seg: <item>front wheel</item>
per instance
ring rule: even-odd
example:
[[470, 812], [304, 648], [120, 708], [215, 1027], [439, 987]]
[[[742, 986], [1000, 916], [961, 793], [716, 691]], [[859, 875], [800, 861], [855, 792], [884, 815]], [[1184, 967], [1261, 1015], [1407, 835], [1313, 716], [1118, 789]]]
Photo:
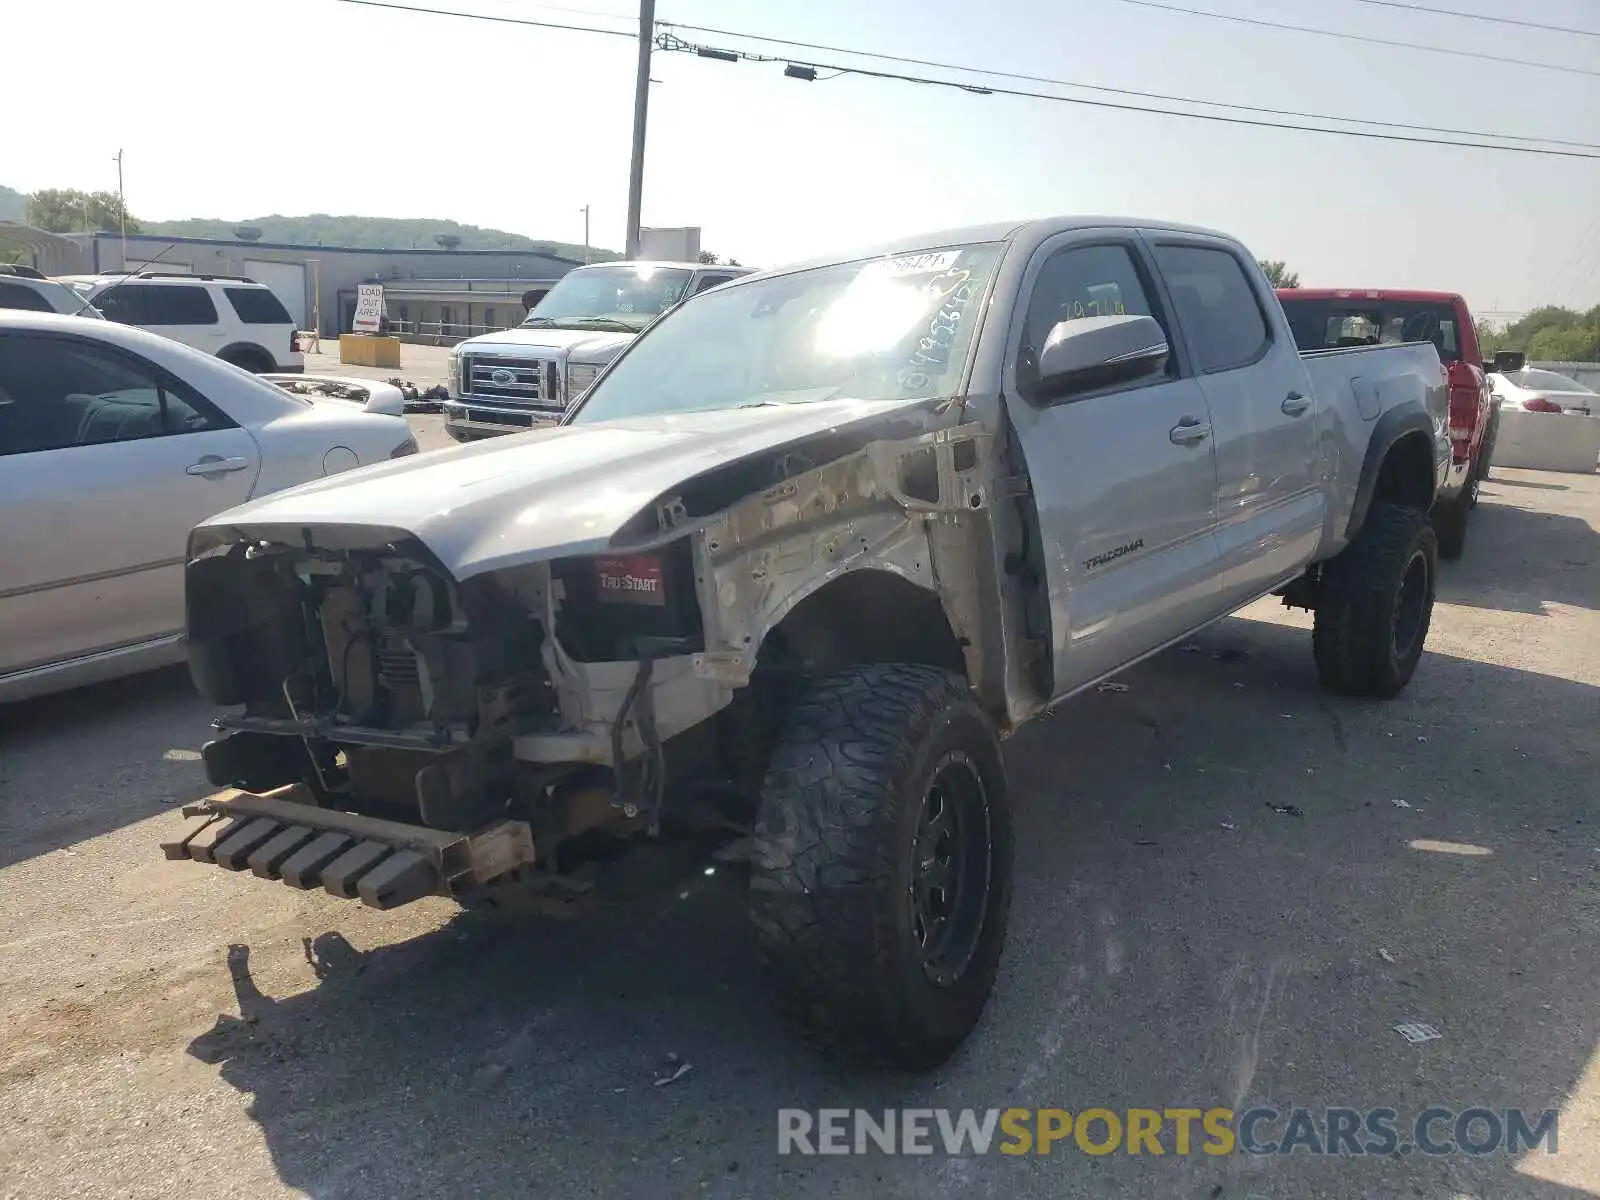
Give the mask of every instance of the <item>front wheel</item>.
[[919, 1070], [945, 1062], [977, 1025], [993, 985], [1003, 947], [1011, 890], [1012, 819], [998, 738], [961, 677], [935, 668], [898, 663], [856, 666], [815, 681], [789, 711], [767, 772], [753, 840], [750, 907], [761, 956], [782, 1003], [810, 1040], [859, 1060]]
[[1318, 591], [1313, 632], [1313, 652], [1321, 682], [1330, 690], [1348, 695], [1387, 698], [1397, 695], [1408, 684], [1420, 658], [1431, 620], [1438, 556], [1437, 537], [1423, 510], [1383, 502], [1372, 507], [1360, 532], [1342, 552], [1324, 566]]

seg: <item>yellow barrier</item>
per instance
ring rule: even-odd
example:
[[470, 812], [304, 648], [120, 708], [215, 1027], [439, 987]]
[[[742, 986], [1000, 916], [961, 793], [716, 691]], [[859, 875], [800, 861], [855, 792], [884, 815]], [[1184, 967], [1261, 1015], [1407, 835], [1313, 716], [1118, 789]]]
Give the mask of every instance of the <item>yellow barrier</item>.
[[373, 367], [399, 368], [401, 364], [401, 343], [399, 338], [366, 334], [343, 334], [339, 342], [340, 363]]

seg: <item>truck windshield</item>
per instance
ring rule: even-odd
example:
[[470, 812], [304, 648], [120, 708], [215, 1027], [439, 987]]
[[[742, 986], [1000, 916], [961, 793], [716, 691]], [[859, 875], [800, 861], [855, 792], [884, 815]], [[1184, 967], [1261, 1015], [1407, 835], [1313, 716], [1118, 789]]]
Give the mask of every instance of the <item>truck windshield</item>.
[[572, 270], [552, 288], [523, 321], [524, 326], [609, 329], [619, 331], [637, 331], [681, 300], [693, 272], [684, 268], [659, 267], [649, 264], [619, 264]]
[[1345, 347], [1416, 342], [1433, 342], [1442, 361], [1449, 363], [1462, 360], [1454, 310], [1450, 303], [1348, 298], [1326, 299], [1279, 295], [1299, 351], [1305, 352]]
[[736, 282], [695, 297], [636, 341], [575, 410], [568, 423], [580, 424], [635, 416], [843, 398], [877, 400], [947, 396], [958, 387], [972, 349], [983, 297], [1004, 245], [983, 243], [822, 266], [748, 282]]

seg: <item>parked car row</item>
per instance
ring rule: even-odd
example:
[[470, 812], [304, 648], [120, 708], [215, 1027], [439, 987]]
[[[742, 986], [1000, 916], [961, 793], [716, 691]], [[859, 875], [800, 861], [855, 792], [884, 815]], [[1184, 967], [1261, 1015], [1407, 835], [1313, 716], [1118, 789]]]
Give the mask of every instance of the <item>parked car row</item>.
[[0, 265], [0, 310], [17, 310], [103, 318], [146, 329], [256, 373], [293, 373], [305, 370], [292, 316], [269, 287], [246, 277], [163, 272], [152, 269], [134, 273], [64, 276], [51, 280], [32, 268]]

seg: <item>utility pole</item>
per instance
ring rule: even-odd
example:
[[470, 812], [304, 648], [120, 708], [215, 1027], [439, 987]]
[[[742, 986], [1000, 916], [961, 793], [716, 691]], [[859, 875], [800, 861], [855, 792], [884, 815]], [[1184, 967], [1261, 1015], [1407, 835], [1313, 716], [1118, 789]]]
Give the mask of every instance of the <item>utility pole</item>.
[[122, 267], [125, 272], [128, 268], [126, 238], [126, 206], [123, 182], [123, 152], [120, 148], [114, 159], [117, 165], [118, 175], [119, 216], [121, 239]]
[[580, 210], [584, 216], [584, 262], [587, 266], [590, 261], [590, 205], [585, 204]]
[[640, 252], [640, 232], [643, 177], [649, 84], [654, 32], [655, 0], [640, 0], [640, 21], [635, 96], [635, 105], [628, 205], [626, 257], [633, 260]]

